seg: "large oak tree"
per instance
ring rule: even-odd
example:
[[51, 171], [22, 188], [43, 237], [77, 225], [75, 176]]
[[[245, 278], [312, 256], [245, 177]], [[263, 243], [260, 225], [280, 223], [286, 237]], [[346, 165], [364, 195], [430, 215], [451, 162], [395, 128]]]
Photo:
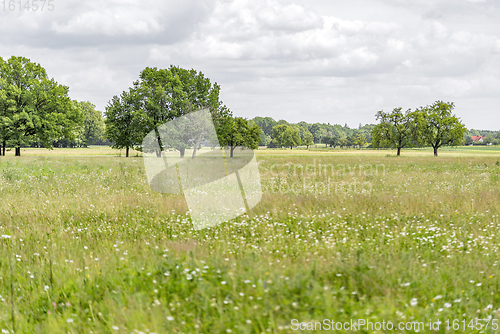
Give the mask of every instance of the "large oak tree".
[[50, 149], [54, 140], [62, 137], [74, 140], [76, 127], [83, 122], [83, 117], [79, 110], [74, 106], [68, 95], [69, 87], [58, 84], [54, 79], [49, 78], [45, 70], [40, 64], [34, 63], [27, 58], [14, 56], [5, 61], [0, 56], [0, 134], [4, 148], [7, 143], [15, 147], [15, 155], [20, 157], [21, 147], [35, 141], [39, 142], [45, 147]]

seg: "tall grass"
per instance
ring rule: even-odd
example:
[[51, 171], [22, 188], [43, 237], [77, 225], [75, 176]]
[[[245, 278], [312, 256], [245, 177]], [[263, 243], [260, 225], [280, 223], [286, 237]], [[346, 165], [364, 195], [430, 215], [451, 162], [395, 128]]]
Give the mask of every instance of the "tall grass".
[[[5, 157], [0, 160], [0, 329], [23, 333], [290, 333], [292, 319], [303, 321], [330, 319], [337, 321], [362, 318], [374, 321], [422, 321], [450, 319], [497, 318], [500, 305], [498, 282], [500, 168], [497, 156], [443, 154], [437, 158], [410, 152], [399, 158], [385, 155], [389, 152], [311, 152], [290, 150], [257, 152], [264, 192], [262, 202], [247, 214], [217, 227], [196, 231], [191, 225], [183, 196], [154, 193], [148, 187], [141, 158], [134, 157], [126, 159], [114, 156], [66, 157], [59, 154], [45, 156]], [[454, 332], [441, 326], [440, 332]], [[327, 169], [318, 172], [320, 164]]]

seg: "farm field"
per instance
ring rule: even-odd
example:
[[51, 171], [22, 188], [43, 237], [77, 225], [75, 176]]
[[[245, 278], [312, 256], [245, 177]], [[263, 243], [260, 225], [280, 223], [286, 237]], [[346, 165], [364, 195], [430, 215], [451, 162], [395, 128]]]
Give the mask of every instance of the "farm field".
[[[426, 327], [419, 332], [453, 333], [460, 332], [495, 332], [491, 321], [500, 317], [499, 263], [500, 243], [500, 149], [496, 147], [471, 147], [443, 149], [436, 159], [430, 150], [404, 150], [400, 158], [391, 150], [261, 150], [257, 152], [263, 190], [262, 201], [247, 214], [214, 228], [194, 230], [186, 212], [187, 206], [182, 196], [156, 193], [149, 190], [140, 153], [132, 152], [130, 158], [118, 157], [119, 151], [98, 147], [87, 149], [23, 149], [21, 158], [10, 153], [0, 159], [0, 329], [4, 333], [122, 333], [298, 333], [291, 320], [302, 322], [323, 321], [348, 322], [352, 319], [397, 323], [422, 322]], [[468, 327], [472, 319], [489, 319], [488, 328]], [[460, 330], [446, 329], [446, 319], [459, 321]], [[428, 323], [442, 321], [438, 330], [429, 330]], [[362, 333], [382, 333], [388, 331], [357, 329]]]

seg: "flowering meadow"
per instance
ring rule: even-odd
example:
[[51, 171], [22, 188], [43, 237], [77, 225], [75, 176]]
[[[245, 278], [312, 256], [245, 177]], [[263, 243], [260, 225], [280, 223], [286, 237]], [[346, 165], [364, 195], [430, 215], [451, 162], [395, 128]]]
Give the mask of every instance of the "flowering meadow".
[[[262, 201], [246, 215], [212, 228], [194, 230], [183, 196], [155, 193], [148, 186], [141, 157], [120, 158], [114, 151], [76, 149], [63, 151], [26, 151], [23, 157], [3, 156], [0, 161], [0, 333], [187, 333], [293, 333], [291, 321], [307, 322], [328, 319], [340, 322], [363, 318], [371, 321], [422, 322], [452, 320], [495, 319], [500, 316], [500, 232], [500, 155], [495, 151], [474, 152], [443, 150], [438, 158], [421, 151], [407, 151], [398, 159], [392, 151], [343, 151], [267, 150], [257, 152], [263, 191]], [[493, 332], [491, 328], [481, 330], [466, 328], [465, 332]], [[458, 332], [441, 326], [437, 333]]]

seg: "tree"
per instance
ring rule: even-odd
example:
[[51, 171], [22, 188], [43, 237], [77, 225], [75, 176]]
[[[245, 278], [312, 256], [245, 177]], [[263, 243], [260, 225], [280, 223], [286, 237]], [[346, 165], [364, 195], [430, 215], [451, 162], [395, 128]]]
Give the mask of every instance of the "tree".
[[87, 101], [83, 102], [79, 102], [73, 101], [81, 111], [84, 116], [83, 138], [83, 145], [85, 146], [92, 145], [104, 138], [104, 134], [105, 126], [103, 117], [101, 112], [95, 109], [95, 105]]
[[269, 117], [256, 117], [252, 120], [262, 129], [263, 135], [272, 137], [273, 131], [273, 127], [278, 124], [277, 123], [273, 118]]
[[309, 146], [314, 145], [313, 136], [307, 129], [306, 131], [308, 132], [304, 132], [303, 141], [302, 139], [302, 144], [307, 146], [307, 150]]
[[401, 149], [410, 145], [413, 143], [414, 119], [414, 115], [409, 108], [406, 112], [402, 112], [402, 108], [394, 108], [392, 112], [386, 113], [382, 111], [378, 111], [376, 115], [376, 119], [381, 122], [372, 129], [372, 143], [374, 148], [381, 147], [386, 147], [397, 148], [397, 156], [401, 155]]
[[293, 146], [297, 146], [301, 144], [301, 142], [299, 132], [297, 129], [291, 126], [287, 126], [286, 130], [283, 133], [281, 137], [281, 144], [286, 147], [291, 147], [289, 148], [293, 149]]
[[367, 144], [366, 140], [366, 136], [363, 134], [358, 134], [354, 136], [353, 143], [356, 147], [357, 145], [360, 150], [361, 148], [361, 147]]
[[349, 145], [349, 140], [348, 142], [347, 138], [340, 138], [339, 141], [339, 145], [341, 148], [345, 148], [344, 147]]
[[105, 125], [106, 123], [105, 134], [106, 138], [113, 142], [112, 148], [122, 149], [126, 148], [126, 157], [129, 157], [129, 148], [138, 148], [144, 137], [145, 133], [142, 127], [142, 122], [140, 110], [140, 97], [136, 90], [130, 89], [128, 93], [124, 91], [120, 96], [121, 97], [115, 96], [107, 103], [105, 114]]
[[288, 125], [284, 124], [279, 124], [273, 127], [273, 139], [272, 143], [277, 147], [281, 147], [284, 146], [283, 143], [283, 139], [282, 137], [284, 133], [288, 128]]
[[321, 124], [317, 123], [315, 123], [311, 125], [309, 129], [314, 138], [314, 142], [316, 143], [320, 143], [322, 139]]
[[473, 139], [469, 136], [467, 136], [465, 142], [466, 145], [473, 145]]
[[261, 130], [256, 124], [251, 125], [248, 121], [240, 117], [232, 118], [234, 117], [228, 117], [218, 134], [219, 142], [221, 146], [226, 146], [230, 148], [230, 157], [233, 158], [234, 149], [239, 146], [254, 149], [258, 148], [258, 144]]
[[487, 145], [493, 144], [495, 141], [495, 137], [491, 134], [490, 134], [486, 136], [484, 140], [484, 143]]
[[[226, 117], [231, 115], [229, 109], [223, 105], [219, 98], [220, 88], [215, 82], [214, 84], [200, 72], [195, 71], [194, 69], [188, 70], [173, 66], [167, 69], [147, 68], [142, 71], [140, 76], [140, 80], [133, 84], [140, 93], [143, 101], [144, 113], [143, 121], [144, 127], [147, 133], [155, 131], [159, 147], [158, 156], [161, 156], [161, 152], [166, 148], [163, 144], [158, 131], [158, 127], [167, 122], [174, 119], [198, 110], [207, 108], [210, 112], [216, 131], [221, 127]], [[179, 150], [181, 158], [184, 156], [187, 141], [183, 139], [171, 142], [179, 146], [173, 148]], [[192, 154], [196, 155], [196, 146]]]
[[49, 79], [44, 68], [39, 64], [31, 62], [28, 58], [12, 56], [7, 62], [0, 58], [0, 87], [2, 98], [0, 104], [0, 129], [4, 147], [7, 142], [15, 147], [15, 156], [21, 156], [21, 147], [35, 141], [40, 143], [45, 147], [51, 150], [53, 140], [62, 137], [74, 140], [75, 127], [83, 122], [83, 116], [73, 104], [68, 95], [69, 87], [58, 84], [54, 79]]
[[416, 140], [420, 143], [433, 147], [434, 152], [434, 156], [438, 156], [438, 149], [443, 146], [455, 146], [460, 145], [464, 142], [464, 138], [467, 131], [465, 125], [451, 112], [454, 108], [454, 103], [452, 102], [445, 103], [442, 101], [436, 101], [434, 104], [417, 109], [416, 114], [416, 122], [417, 128], [416, 133]]

